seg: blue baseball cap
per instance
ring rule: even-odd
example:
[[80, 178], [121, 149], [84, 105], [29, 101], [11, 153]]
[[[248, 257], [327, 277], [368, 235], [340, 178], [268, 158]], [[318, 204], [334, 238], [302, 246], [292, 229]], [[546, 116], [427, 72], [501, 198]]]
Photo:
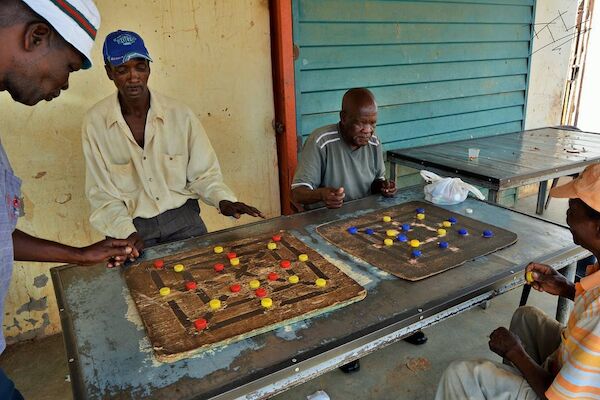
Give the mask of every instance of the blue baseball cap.
[[152, 62], [143, 40], [137, 33], [129, 31], [118, 30], [109, 34], [106, 38], [103, 47], [103, 56], [106, 63], [115, 66], [117, 66], [136, 58], [142, 58]]

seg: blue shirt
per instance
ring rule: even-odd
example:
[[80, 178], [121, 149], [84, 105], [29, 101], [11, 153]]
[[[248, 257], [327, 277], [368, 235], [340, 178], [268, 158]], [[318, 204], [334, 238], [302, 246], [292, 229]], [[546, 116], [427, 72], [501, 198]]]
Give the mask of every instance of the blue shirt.
[[[2, 199], [0, 206], [0, 322], [2, 322], [4, 315], [4, 305], [11, 279], [14, 257], [12, 235], [22, 208], [20, 196], [21, 180], [15, 176], [11, 167], [9, 161], [2, 145], [0, 143], [0, 199]], [[4, 336], [0, 331], [0, 354], [4, 351], [6, 344]]]

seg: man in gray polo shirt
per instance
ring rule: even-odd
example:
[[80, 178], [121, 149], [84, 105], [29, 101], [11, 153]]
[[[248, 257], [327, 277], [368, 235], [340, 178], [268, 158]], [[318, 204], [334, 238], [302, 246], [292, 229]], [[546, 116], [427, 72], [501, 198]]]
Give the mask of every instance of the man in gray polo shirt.
[[[339, 123], [322, 127], [315, 130], [305, 142], [292, 185], [292, 196], [294, 201], [308, 208], [314, 208], [324, 205], [329, 208], [340, 208], [345, 200], [353, 200], [362, 198], [371, 194], [380, 193], [386, 197], [393, 197], [396, 191], [395, 182], [385, 180], [385, 168], [380, 140], [374, 135], [377, 118], [377, 106], [373, 95], [367, 88], [355, 88], [347, 91], [343, 97]], [[423, 344], [428, 340], [423, 332], [418, 331], [404, 340], [417, 345]], [[345, 372], [354, 372], [360, 369], [359, 359], [339, 368]]]
[[375, 193], [380, 193], [386, 197], [392, 197], [396, 191], [395, 183], [385, 179], [385, 168], [380, 140], [374, 134], [377, 117], [377, 107], [373, 94], [366, 88], [355, 88], [347, 91], [343, 97], [339, 123], [318, 128], [309, 137], [304, 145], [292, 185], [292, 196], [294, 201], [308, 208], [315, 208], [324, 205], [329, 208], [340, 208], [344, 200], [348, 201], [362, 198]]

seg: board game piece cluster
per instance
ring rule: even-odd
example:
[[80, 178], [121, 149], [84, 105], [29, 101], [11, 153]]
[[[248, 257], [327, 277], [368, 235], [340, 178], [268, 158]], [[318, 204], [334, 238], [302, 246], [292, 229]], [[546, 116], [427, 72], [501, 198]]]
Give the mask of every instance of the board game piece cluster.
[[[400, 232], [395, 229], [385, 229], [385, 237], [383, 241], [384, 246], [389, 247], [393, 246], [395, 242], [406, 243], [410, 246], [412, 258], [417, 258], [423, 256], [423, 250], [419, 248], [422, 244], [418, 239], [409, 239], [409, 234], [413, 229], [413, 224], [409, 223], [404, 223], [400, 224], [396, 223], [402, 231]], [[448, 229], [454, 226], [459, 221], [454, 217], [450, 217], [440, 223], [439, 226], [435, 231], [438, 238], [446, 237], [448, 233]], [[420, 207], [415, 210], [415, 223], [422, 223], [426, 218], [426, 212], [425, 208]], [[449, 249], [449, 242], [445, 240], [439, 240], [436, 245], [441, 249]], [[361, 233], [358, 227], [352, 226], [347, 229], [349, 234], [356, 235]], [[461, 228], [455, 231], [459, 235], [463, 237], [469, 235], [468, 229]], [[494, 235], [491, 230], [484, 230], [482, 234], [482, 238], [492, 238]], [[393, 218], [389, 215], [384, 215], [382, 221], [386, 224], [393, 223]], [[377, 233], [371, 228], [366, 228], [362, 231], [368, 235], [374, 235]]]

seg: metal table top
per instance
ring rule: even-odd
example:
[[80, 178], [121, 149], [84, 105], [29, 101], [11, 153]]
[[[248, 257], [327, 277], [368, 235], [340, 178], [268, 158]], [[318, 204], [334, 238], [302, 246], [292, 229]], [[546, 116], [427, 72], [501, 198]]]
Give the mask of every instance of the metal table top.
[[[420, 169], [427, 169], [446, 176], [457, 176], [468, 182], [496, 190], [503, 190], [580, 172], [588, 165], [600, 161], [600, 134], [555, 128], [543, 128], [488, 137], [471, 139], [435, 145], [388, 151], [387, 156], [390, 162]], [[480, 148], [479, 157], [473, 160], [468, 159], [468, 148]]]
[[340, 210], [323, 209], [286, 217], [281, 217], [192, 239], [147, 249], [144, 258], [161, 257], [187, 249], [284, 229], [290, 231], [363, 285], [369, 291], [366, 299], [335, 311], [174, 363], [162, 364], [155, 361], [143, 327], [120, 272], [100, 265], [91, 267], [65, 266], [53, 268], [52, 275], [61, 315], [75, 399], [145, 399], [264, 398], [386, 345], [419, 328], [417, 324], [428, 320], [435, 321], [450, 316], [452, 307], [477, 299], [484, 293], [501, 293], [507, 287], [522, 284], [522, 272], [528, 261], [546, 259], [556, 267], [562, 267], [588, 254], [573, 244], [570, 232], [561, 226], [488, 203], [467, 199], [463, 204], [444, 207], [465, 216], [466, 207], [475, 211], [469, 216], [517, 233], [521, 239], [514, 245], [419, 282], [400, 280], [361, 261], [330, 245], [314, 231], [317, 225], [343, 218], [347, 218], [408, 201], [422, 199], [422, 185], [402, 190], [393, 200], [374, 196], [345, 204]]

